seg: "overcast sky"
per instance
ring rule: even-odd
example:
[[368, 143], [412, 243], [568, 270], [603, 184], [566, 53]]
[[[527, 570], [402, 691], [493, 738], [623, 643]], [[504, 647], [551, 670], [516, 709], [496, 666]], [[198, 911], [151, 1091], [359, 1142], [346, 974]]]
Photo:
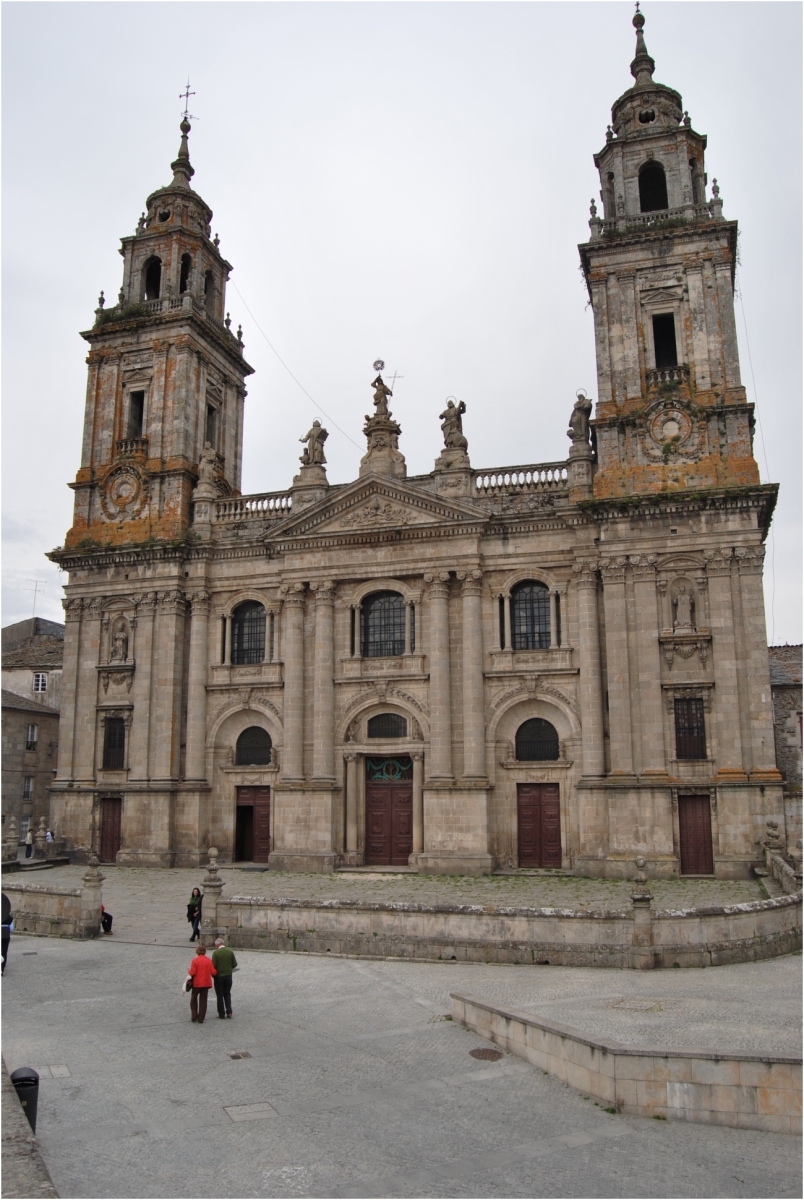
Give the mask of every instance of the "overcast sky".
[[[392, 407], [410, 474], [430, 471], [441, 444], [438, 416], [450, 394], [467, 403], [464, 426], [473, 465], [489, 467], [565, 459], [567, 421], [578, 387], [596, 397], [592, 317], [580, 274], [577, 243], [587, 240], [589, 199], [600, 190], [592, 156], [603, 146], [612, 102], [632, 84], [632, 3], [6, 3], [2, 7], [4, 625], [32, 614], [34, 579], [45, 582], [36, 612], [60, 621], [61, 579], [43, 552], [62, 543], [71, 521], [72, 494], [67, 486], [79, 466], [87, 346], [77, 334], [91, 326], [100, 289], [113, 303], [122, 279], [119, 238], [133, 232], [147, 194], [168, 182], [179, 142], [180, 90], [191, 79], [193, 185], [214, 210], [213, 228], [233, 269], [226, 306], [244, 331], [247, 359], [255, 369], [246, 403], [244, 493], [287, 488], [298, 467], [299, 439], [316, 416], [327, 426], [330, 482], [356, 478], [376, 357], [396, 379]], [[782, 484], [766, 566], [768, 633], [776, 642], [801, 641], [801, 5], [797, 3], [648, 3], [645, 33], [658, 80], [680, 90], [696, 131], [708, 134], [707, 173], [719, 181], [726, 217], [741, 222], [738, 323], [743, 381], [761, 419], [755, 446], [762, 478]], [[278, 360], [257, 325], [326, 415], [322, 416]]]

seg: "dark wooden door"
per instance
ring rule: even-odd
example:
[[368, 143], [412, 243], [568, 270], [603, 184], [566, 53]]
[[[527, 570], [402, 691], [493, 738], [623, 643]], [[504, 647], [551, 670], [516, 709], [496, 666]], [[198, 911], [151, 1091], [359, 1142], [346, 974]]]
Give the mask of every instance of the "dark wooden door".
[[680, 796], [678, 800], [679, 830], [680, 872], [686, 875], [709, 875], [714, 874], [710, 800], [709, 794], [696, 796]]
[[237, 817], [235, 845], [235, 855], [237, 860], [267, 863], [271, 849], [270, 840], [270, 787], [237, 787]]
[[366, 865], [407, 865], [413, 847], [412, 822], [412, 783], [405, 781], [366, 781]]
[[101, 825], [100, 856], [101, 862], [114, 863], [121, 844], [121, 821], [122, 799], [118, 797], [103, 797], [101, 803]]
[[559, 789], [558, 784], [518, 784], [517, 789], [518, 827], [518, 854], [520, 867], [561, 868], [561, 846]]

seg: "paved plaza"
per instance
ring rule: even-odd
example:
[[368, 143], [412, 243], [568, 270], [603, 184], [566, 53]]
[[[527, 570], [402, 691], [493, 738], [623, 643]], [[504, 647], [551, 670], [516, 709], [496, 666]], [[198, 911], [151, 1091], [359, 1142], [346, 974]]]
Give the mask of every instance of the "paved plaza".
[[[799, 1047], [800, 956], [732, 967], [654, 972], [363, 960], [238, 951], [233, 1020], [217, 1021], [213, 1009], [202, 1027], [190, 1023], [188, 1001], [179, 990], [192, 952], [179, 910], [175, 945], [166, 944], [156, 917], [140, 897], [136, 901], [159, 942], [149, 945], [114, 937], [87, 943], [15, 937], [3, 986], [4, 1054], [9, 1070], [30, 1064], [42, 1072], [38, 1134], [45, 1161], [61, 1197], [282, 1197], [303, 1196], [542, 1197], [790, 1197], [802, 1194], [799, 1137], [617, 1116], [511, 1055], [492, 1063], [475, 1059], [469, 1052], [489, 1043], [446, 1019], [452, 990], [561, 1017], [567, 1023], [615, 1021], [605, 1032], [700, 1044], [713, 1038], [754, 1049]], [[126, 911], [121, 890], [115, 897], [115, 924]]]

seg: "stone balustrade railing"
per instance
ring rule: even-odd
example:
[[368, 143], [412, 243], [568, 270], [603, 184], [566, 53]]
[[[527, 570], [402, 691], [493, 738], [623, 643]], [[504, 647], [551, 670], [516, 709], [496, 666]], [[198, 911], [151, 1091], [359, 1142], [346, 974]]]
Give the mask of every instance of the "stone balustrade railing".
[[216, 524], [234, 523], [249, 519], [278, 520], [288, 516], [292, 507], [292, 493], [287, 491], [249, 495], [217, 501], [215, 505], [214, 520]]
[[564, 461], [551, 463], [479, 470], [475, 472], [474, 483], [475, 496], [484, 497], [554, 490], [565, 490], [568, 485], [567, 463]]
[[137, 437], [133, 438], [122, 439], [117, 441], [117, 451], [118, 455], [143, 455], [147, 456], [148, 446], [148, 437]]
[[611, 234], [627, 232], [631, 230], [658, 227], [671, 223], [680, 223], [722, 220], [722, 200], [718, 197], [708, 202], [636, 214], [624, 214], [611, 218], [601, 218], [594, 214], [590, 224], [592, 240]]
[[648, 388], [664, 383], [675, 383], [690, 384], [690, 367], [686, 364], [679, 364], [671, 367], [649, 369], [646, 373], [646, 380]]
[[140, 315], [145, 312], [156, 314], [183, 310], [195, 312], [227, 333], [242, 354], [243, 342], [232, 333], [227, 324], [217, 319], [207, 308], [203, 301], [188, 291], [176, 297], [168, 296], [96, 310], [97, 319], [104, 321], [125, 320], [135, 310], [134, 315]]

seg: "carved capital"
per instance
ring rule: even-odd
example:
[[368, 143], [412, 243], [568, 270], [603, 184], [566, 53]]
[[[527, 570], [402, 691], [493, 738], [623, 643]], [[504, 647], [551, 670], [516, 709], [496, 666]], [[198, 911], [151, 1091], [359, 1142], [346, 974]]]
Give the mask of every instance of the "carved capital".
[[713, 550], [704, 550], [704, 556], [707, 567], [707, 572], [710, 577], [718, 575], [726, 575], [730, 574], [733, 555], [732, 547], [721, 547]]
[[85, 602], [80, 598], [62, 599], [62, 604], [65, 616], [65, 623], [77, 622], [80, 621]]
[[753, 547], [738, 547], [735, 551], [735, 556], [738, 562], [740, 574], [761, 574], [763, 570], [765, 551], [765, 546], [757, 546]]
[[429, 590], [431, 598], [440, 598], [447, 599], [449, 592], [449, 572], [444, 571], [440, 572], [425, 574], [424, 579], [429, 586]]
[[210, 593], [205, 590], [200, 590], [190, 593], [189, 598], [192, 608], [193, 615], [197, 614], [202, 615], [208, 615], [210, 610]]
[[104, 602], [102, 598], [97, 598], [97, 597], [84, 602], [85, 609], [91, 617], [101, 619], [103, 614]]
[[481, 593], [483, 575], [481, 569], [475, 569], [471, 571], [459, 571], [456, 575], [462, 586], [462, 591], [464, 595], [474, 595], [479, 596]]
[[305, 603], [305, 585], [302, 583], [294, 583], [280, 586], [280, 595], [285, 605], [291, 607], [303, 608]]
[[414, 751], [410, 754], [413, 761], [419, 762], [423, 761], [424, 756], [422, 751]]
[[335, 598], [336, 584], [331, 580], [311, 582], [310, 587], [314, 594], [315, 598], [316, 604], [332, 604]]
[[346, 762], [356, 762], [358, 756], [357, 752], [353, 751], [345, 751], [343, 757]]
[[625, 570], [628, 559], [624, 556], [618, 556], [601, 560], [601, 571], [604, 583], [609, 585], [619, 583], [623, 583], [625, 579]]
[[629, 562], [632, 569], [633, 577], [635, 581], [651, 581], [655, 578], [656, 566], [656, 555], [637, 555], [629, 557]]
[[576, 586], [580, 589], [596, 589], [597, 585], [597, 575], [600, 565], [598, 560], [581, 560], [574, 563], [572, 569], [575, 576]]
[[183, 612], [186, 606], [186, 601], [184, 593], [178, 589], [169, 589], [157, 593], [159, 605], [163, 612], [178, 613]]

